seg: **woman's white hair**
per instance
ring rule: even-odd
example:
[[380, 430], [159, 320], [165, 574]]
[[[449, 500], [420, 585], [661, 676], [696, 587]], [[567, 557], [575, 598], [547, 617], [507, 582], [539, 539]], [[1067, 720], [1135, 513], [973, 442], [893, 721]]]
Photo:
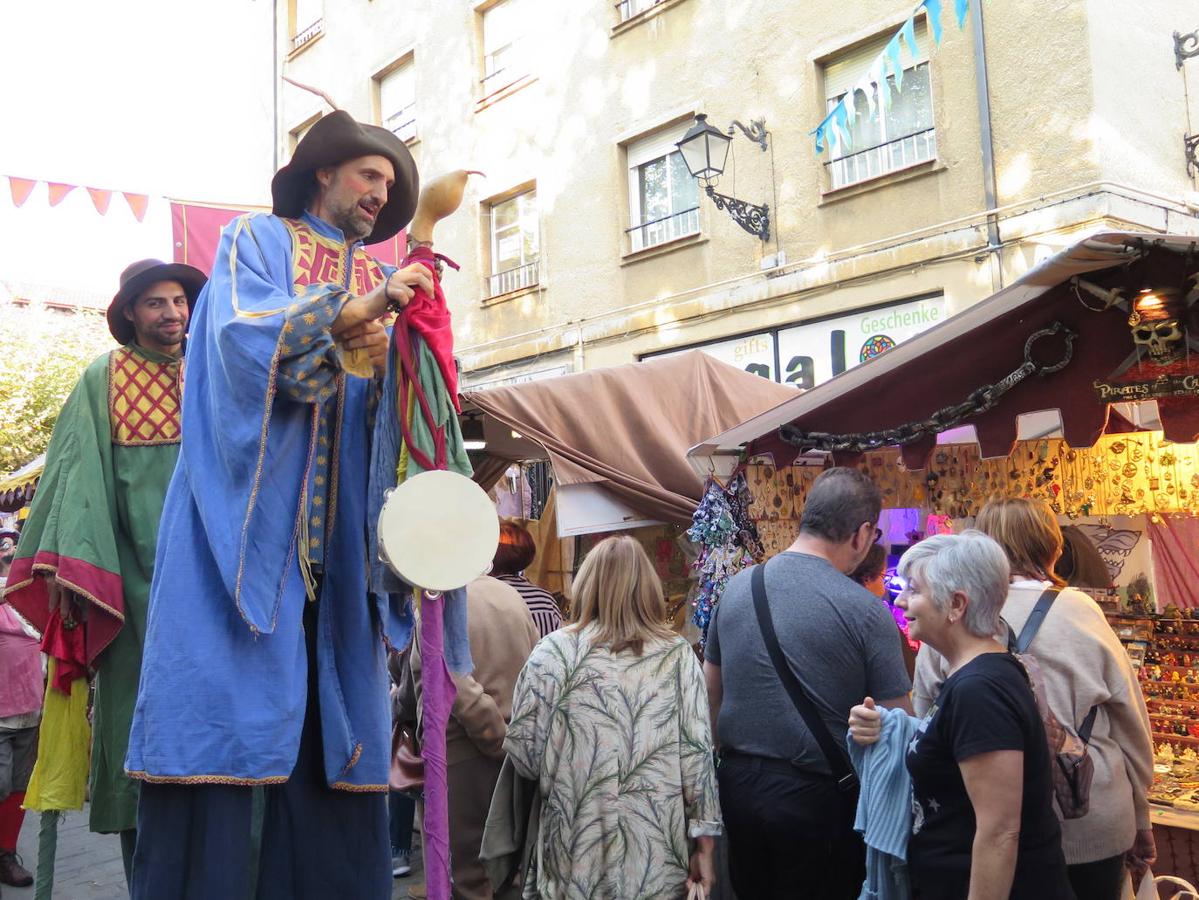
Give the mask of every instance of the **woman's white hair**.
[[913, 546], [900, 559], [897, 569], [899, 575], [905, 579], [915, 575], [939, 611], [947, 612], [953, 593], [961, 591], [968, 599], [963, 624], [968, 632], [977, 637], [991, 637], [999, 632], [1001, 612], [1008, 592], [1010, 573], [1009, 561], [1001, 546], [990, 537], [977, 530], [968, 530], [958, 535], [935, 535]]

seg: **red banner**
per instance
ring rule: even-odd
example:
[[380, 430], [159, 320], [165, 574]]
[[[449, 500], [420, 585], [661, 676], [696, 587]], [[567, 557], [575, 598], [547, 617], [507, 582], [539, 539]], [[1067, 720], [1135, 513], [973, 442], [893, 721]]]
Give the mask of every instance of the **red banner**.
[[[267, 212], [263, 207], [234, 208], [218, 207], [171, 200], [172, 231], [175, 251], [174, 261], [194, 266], [210, 275], [222, 231], [234, 218], [248, 212]], [[407, 232], [401, 231], [398, 235], [387, 241], [367, 246], [367, 252], [382, 264], [397, 266], [403, 258]]]

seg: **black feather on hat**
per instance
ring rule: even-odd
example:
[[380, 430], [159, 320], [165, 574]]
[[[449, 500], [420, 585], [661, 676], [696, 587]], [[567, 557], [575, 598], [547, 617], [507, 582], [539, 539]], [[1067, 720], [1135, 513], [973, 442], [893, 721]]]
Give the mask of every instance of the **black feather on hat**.
[[185, 264], [176, 263], [168, 264], [156, 259], [145, 259], [131, 264], [121, 273], [119, 290], [108, 307], [106, 315], [110, 332], [121, 345], [129, 343], [135, 336], [134, 324], [124, 315], [124, 310], [134, 302], [140, 294], [155, 283], [163, 281], [176, 281], [182, 286], [188, 299], [189, 313], [193, 311], [197, 297], [207, 280], [207, 276], [200, 270]]
[[381, 155], [393, 163], [396, 181], [388, 193], [388, 201], [378, 213], [373, 231], [364, 241], [369, 244], [382, 242], [392, 237], [407, 225], [414, 214], [419, 190], [419, 178], [415, 162], [403, 141], [386, 128], [356, 122], [346, 111], [338, 110], [321, 118], [311, 127], [298, 144], [290, 162], [276, 173], [271, 184], [274, 214], [286, 218], [300, 218], [310, 195], [317, 168], [336, 165], [362, 156]]

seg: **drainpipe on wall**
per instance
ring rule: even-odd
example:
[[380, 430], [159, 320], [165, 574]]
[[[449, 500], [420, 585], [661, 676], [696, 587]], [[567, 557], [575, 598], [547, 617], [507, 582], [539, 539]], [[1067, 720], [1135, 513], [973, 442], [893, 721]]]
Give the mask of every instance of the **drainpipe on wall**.
[[272, 88], [273, 136], [273, 166], [272, 171], [276, 171], [280, 168], [279, 149], [279, 82], [280, 78], [278, 48], [278, 8], [280, 0], [272, 0], [272, 39], [271, 46], [272, 50], [271, 69]]
[[976, 85], [983, 170], [983, 185], [986, 208], [988, 212], [987, 219], [988, 253], [990, 257], [993, 292], [1003, 288], [1001, 245], [998, 217], [994, 212], [997, 207], [997, 186], [993, 141], [991, 109], [987, 71], [985, 39], [982, 2], [974, 2], [972, 6], [972, 26], [975, 48]]

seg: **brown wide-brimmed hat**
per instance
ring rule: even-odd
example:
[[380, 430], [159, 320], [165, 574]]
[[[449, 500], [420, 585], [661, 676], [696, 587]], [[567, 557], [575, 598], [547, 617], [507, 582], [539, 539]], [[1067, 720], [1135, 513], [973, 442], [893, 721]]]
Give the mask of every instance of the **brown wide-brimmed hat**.
[[146, 259], [132, 263], [121, 273], [119, 290], [111, 302], [106, 314], [110, 332], [121, 345], [129, 343], [136, 336], [133, 324], [124, 314], [124, 309], [134, 302], [142, 292], [157, 282], [166, 281], [176, 281], [183, 287], [189, 302], [189, 313], [193, 310], [197, 298], [208, 277], [200, 270], [186, 264], [174, 263], [168, 264], [156, 259]]
[[408, 224], [414, 214], [419, 190], [419, 179], [416, 165], [407, 147], [401, 139], [385, 128], [356, 122], [347, 112], [339, 110], [323, 117], [310, 128], [296, 148], [291, 161], [277, 172], [272, 180], [273, 214], [294, 219], [301, 216], [310, 197], [317, 168], [337, 165], [362, 156], [379, 155], [391, 161], [395, 171], [395, 182], [388, 194], [388, 200], [376, 217], [374, 229], [366, 239], [366, 243], [378, 243], [392, 237]]

